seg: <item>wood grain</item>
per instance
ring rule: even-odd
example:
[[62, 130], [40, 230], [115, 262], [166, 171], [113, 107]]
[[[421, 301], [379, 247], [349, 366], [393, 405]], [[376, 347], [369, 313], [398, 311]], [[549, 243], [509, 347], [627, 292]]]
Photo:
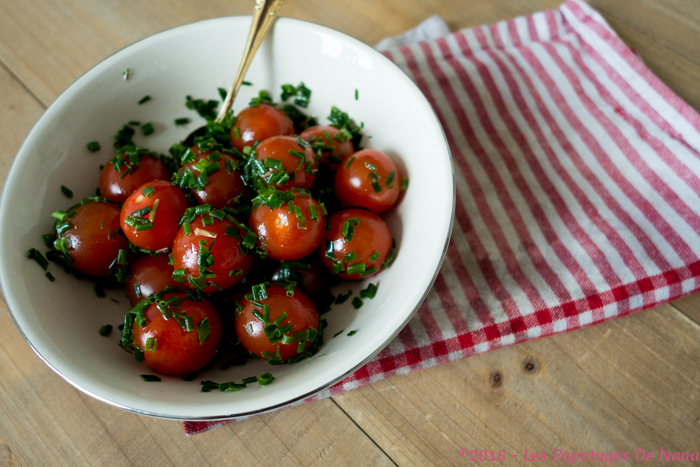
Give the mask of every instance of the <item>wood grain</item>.
[[[461, 448], [508, 452], [505, 462], [476, 462], [485, 465], [522, 465], [524, 451], [555, 451], [630, 451], [645, 449], [700, 450], [700, 295], [693, 295], [671, 304], [581, 330], [534, 341], [379, 382], [327, 400], [303, 404], [222, 427], [188, 439], [179, 423], [139, 416], [105, 405], [75, 390], [43, 364], [24, 341], [4, 305], [0, 306], [0, 466], [68, 465], [285, 465], [317, 466], [336, 465], [475, 465], [459, 455]], [[250, 1], [123, 0], [117, 3], [104, 0], [0, 1], [0, 181], [4, 179], [16, 151], [39, 115], [68, 85], [100, 60], [130, 43], [167, 28], [217, 16], [249, 14]], [[700, 4], [693, 0], [589, 0], [663, 81], [696, 109], [700, 109], [700, 51], [696, 48], [700, 33]], [[350, 34], [369, 44], [412, 27], [433, 13], [442, 15], [453, 30], [557, 7], [560, 0], [306, 0], [287, 2], [282, 14], [319, 23]], [[603, 465], [600, 461], [575, 465]]]

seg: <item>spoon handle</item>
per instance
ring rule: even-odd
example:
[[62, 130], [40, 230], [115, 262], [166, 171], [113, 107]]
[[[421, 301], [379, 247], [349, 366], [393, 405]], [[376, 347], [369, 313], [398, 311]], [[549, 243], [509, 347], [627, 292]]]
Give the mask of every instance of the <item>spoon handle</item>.
[[232, 84], [228, 91], [224, 101], [215, 120], [216, 123], [221, 123], [225, 118], [232, 106], [235, 97], [243, 81], [244, 77], [257, 50], [267, 34], [270, 30], [279, 10], [284, 2], [284, 0], [256, 0], [251, 26], [242, 57]]

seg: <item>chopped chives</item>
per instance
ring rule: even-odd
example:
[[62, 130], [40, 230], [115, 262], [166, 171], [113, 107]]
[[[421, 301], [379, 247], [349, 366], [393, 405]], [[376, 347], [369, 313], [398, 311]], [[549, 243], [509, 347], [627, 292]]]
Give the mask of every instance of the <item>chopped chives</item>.
[[110, 334], [113, 328], [113, 326], [109, 324], [105, 325], [104, 325], [99, 328], [98, 332], [101, 336], [108, 337]]
[[357, 264], [352, 264], [347, 266], [347, 273], [348, 275], [357, 274], [363, 274], [365, 271], [366, 267], [365, 263], [355, 263]]
[[73, 198], [73, 194], [72, 190], [71, 190], [64, 185], [61, 185], [60, 189], [63, 194], [68, 198], [71, 199]]
[[312, 221], [318, 221], [319, 219], [318, 213], [314, 204], [310, 204], [308, 210], [309, 208], [309, 217], [310, 217]]
[[154, 348], [155, 338], [151, 337], [148, 337], [146, 341], [145, 347], [145, 351], [152, 351], [156, 350]]
[[355, 89], [355, 100], [359, 100], [359, 90], [357, 89]]
[[32, 248], [28, 250], [28, 258], [33, 259], [43, 268], [41, 269], [47, 270], [48, 268], [49, 263], [48, 262], [44, 257], [37, 249], [33, 248]]
[[377, 251], [375, 251], [369, 258], [369, 260], [373, 262], [377, 260], [380, 256], [380, 253]]
[[347, 335], [347, 336], [351, 336], [355, 335], [358, 331], [359, 330], [352, 330], [354, 331], [350, 331]]
[[347, 169], [351, 163], [355, 160], [355, 156], [351, 156], [353, 157], [350, 157], [344, 166], [344, 169]]
[[409, 179], [407, 178], [403, 178], [401, 182], [401, 186], [400, 187], [401, 191], [402, 191], [406, 190], [409, 184]]
[[149, 95], [145, 95], [142, 99], [138, 101], [138, 104], [141, 105], [151, 100], [151, 97]]
[[141, 191], [144, 196], [147, 197], [148, 197], [155, 193], [155, 190], [151, 185], [144, 187]]
[[358, 297], [354, 297], [352, 301], [352, 304], [355, 309], [359, 309], [363, 304], [363, 300]]
[[91, 152], [96, 152], [100, 150], [101, 148], [101, 146], [99, 142], [97, 141], [92, 141], [94, 142], [89, 142], [87, 145], [87, 149]]
[[360, 290], [359, 294], [361, 298], [368, 298], [373, 299], [376, 295], [376, 291], [377, 293], [378, 286], [372, 283], [369, 283], [366, 289]]
[[48, 279], [50, 282], [54, 282], [55, 281], [55, 277], [49, 272], [47, 271], [45, 274]]
[[354, 250], [344, 255], [344, 260], [347, 262], [355, 261], [357, 258], [357, 254]]
[[160, 382], [161, 380], [161, 378], [157, 376], [153, 375], [141, 375], [141, 377], [144, 381], [149, 382]]
[[105, 291], [102, 285], [100, 284], [95, 284], [94, 289], [96, 296], [100, 298], [104, 298], [106, 295]]
[[126, 68], [123, 72], [122, 76], [124, 80], [128, 80], [131, 72], [132, 71], [128, 68]]
[[154, 133], [154, 128], [152, 124], [150, 122], [140, 126], [144, 136], [147, 136], [153, 133]]
[[272, 374], [268, 373], [263, 374], [257, 378], [258, 383], [263, 386], [269, 384], [273, 382], [275, 378]]
[[392, 170], [393, 171], [390, 171], [385, 180], [385, 186], [390, 189], [391, 189], [396, 177], [396, 172]]
[[211, 330], [210, 324], [207, 317], [202, 322], [200, 322], [198, 330], [199, 340], [200, 345], [204, 343], [210, 336]]
[[53, 243], [57, 236], [53, 233], [48, 234], [42, 235], [42, 237], [47, 248], [53, 248]]
[[339, 331], [335, 334], [334, 334], [333, 338], [337, 337], [338, 336], [344, 332], [344, 329]]
[[175, 125], [184, 125], [189, 123], [190, 121], [190, 119], [186, 117], [184, 118], [179, 118], [174, 120]]
[[238, 127], [234, 127], [233, 129], [235, 137], [239, 139], [241, 138], [241, 134], [239, 129]]

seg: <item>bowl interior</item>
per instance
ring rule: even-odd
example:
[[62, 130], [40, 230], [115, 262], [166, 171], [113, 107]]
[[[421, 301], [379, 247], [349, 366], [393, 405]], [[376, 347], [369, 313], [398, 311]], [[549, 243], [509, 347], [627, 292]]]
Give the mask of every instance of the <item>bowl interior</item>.
[[[413, 83], [385, 57], [360, 42], [332, 30], [302, 21], [281, 18], [257, 55], [246, 78], [253, 86], [244, 86], [233, 109], [239, 112], [260, 89], [268, 90], [278, 102], [280, 84], [304, 82], [313, 92], [309, 112], [325, 124], [333, 104], [365, 124], [366, 145], [389, 153], [411, 183], [399, 205], [385, 216], [397, 243], [397, 258], [390, 268], [363, 282], [340, 285], [337, 291], [360, 291], [370, 281], [379, 285], [377, 296], [356, 311], [349, 300], [324, 316], [330, 324], [325, 331], [326, 342], [317, 356], [293, 365], [271, 366], [256, 361], [224, 371], [215, 368], [203, 373], [192, 383], [165, 376], [160, 383], [145, 383], [138, 375], [153, 373], [118, 346], [117, 327], [130, 307], [124, 291], [108, 291], [106, 299], [96, 297], [91, 283], [65, 274], [54, 263], [48, 267], [57, 280], [50, 284], [40, 267], [25, 256], [29, 247], [43, 249], [41, 235], [52, 231], [51, 213], [95, 192], [100, 166], [114, 156], [113, 135], [128, 121], [152, 122], [156, 132], [146, 138], [137, 129], [136, 144], [165, 153], [170, 146], [204, 123], [201, 117], [184, 106], [185, 97], [218, 99], [217, 87], [227, 88], [234, 74], [250, 22], [250, 17], [230, 17], [196, 23], [160, 33], [134, 44], [104, 60], [79, 79], [55, 101], [31, 131], [15, 159], [3, 191], [0, 213], [4, 228], [0, 232], [0, 279], [7, 304], [20, 330], [38, 355], [65, 379], [83, 391], [110, 404], [144, 414], [168, 418], [206, 420], [257, 413], [294, 402], [329, 386], [359, 367], [389, 343], [417, 309], [436, 275], [449, 238], [453, 208], [453, 179], [448, 148], [434, 113]], [[274, 383], [264, 387], [254, 384], [239, 393], [201, 393], [199, 380], [234, 381], [268, 372], [276, 376]], [[116, 329], [108, 339], [98, 335], [97, 328], [111, 323]], [[85, 146], [90, 141], [100, 141], [102, 150], [92, 154]], [[76, 192], [72, 201], [59, 192], [62, 184]], [[177, 127], [173, 120], [189, 116], [191, 123]], [[141, 106], [137, 102], [148, 94], [152, 99]], [[130, 69], [129, 80], [122, 79], [124, 70]]]

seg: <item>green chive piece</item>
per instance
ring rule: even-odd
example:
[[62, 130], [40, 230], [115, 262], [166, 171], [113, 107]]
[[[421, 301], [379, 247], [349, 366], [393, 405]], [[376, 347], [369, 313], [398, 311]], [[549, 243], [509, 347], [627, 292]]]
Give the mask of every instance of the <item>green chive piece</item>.
[[144, 187], [141, 191], [144, 196], [147, 197], [148, 197], [155, 193], [155, 190], [151, 185]]
[[145, 95], [142, 99], [138, 101], [138, 104], [141, 105], [151, 100], [151, 97], [149, 95]]
[[377, 260], [380, 256], [380, 253], [377, 251], [375, 251], [369, 258], [369, 260], [373, 262]]
[[87, 149], [91, 152], [96, 152], [100, 150], [101, 148], [101, 146], [99, 142], [97, 141], [92, 141], [94, 142], [89, 142], [87, 145]]
[[357, 264], [352, 264], [347, 266], [347, 274], [349, 275], [356, 274], [360, 274], [364, 273], [366, 268], [365, 263], [355, 263]]
[[45, 274], [48, 279], [50, 282], [54, 282], [55, 281], [55, 277], [49, 272], [47, 271]]
[[355, 335], [358, 331], [359, 330], [352, 330], [354, 331], [350, 331], [347, 335], [347, 336], [351, 336]]
[[344, 255], [344, 260], [347, 262], [355, 261], [357, 258], [357, 254], [354, 250]]
[[378, 286], [372, 283], [369, 283], [366, 289], [361, 290], [359, 294], [361, 298], [368, 298], [373, 299], [376, 295], [376, 291], [377, 293]]
[[363, 300], [358, 297], [354, 297], [352, 301], [352, 304], [355, 309], [359, 309], [363, 304]]
[[351, 156], [353, 157], [350, 157], [344, 166], [344, 169], [348, 169], [349, 165], [355, 160], [355, 156]]
[[98, 333], [102, 336], [107, 337], [111, 334], [113, 327], [113, 326], [109, 324], [105, 325], [104, 325], [99, 328]]
[[152, 123], [149, 122], [141, 126], [141, 130], [142, 130], [144, 136], [147, 136], [153, 133], [154, 133], [154, 128], [152, 124]]
[[95, 284], [94, 289], [96, 296], [100, 298], [104, 298], [106, 295], [105, 291], [102, 285], [100, 284]]
[[394, 188], [392, 187], [393, 184], [395, 180], [396, 174], [396, 172], [392, 170], [393, 171], [390, 171], [385, 180], [385, 186], [390, 189]]
[[338, 336], [344, 332], [344, 329], [339, 331], [335, 334], [334, 334], [333, 338], [337, 337]]
[[199, 340], [200, 345], [204, 343], [210, 336], [211, 330], [210, 324], [207, 317], [202, 322], [200, 322], [198, 330]]
[[161, 378], [157, 376], [153, 375], [140, 375], [143, 380], [147, 382], [160, 382], [161, 380]]
[[49, 263], [48, 262], [44, 257], [37, 249], [32, 248], [28, 250], [28, 258], [33, 259], [43, 268], [41, 269], [47, 270], [48, 268]]
[[179, 118], [174, 120], [175, 125], [179, 126], [180, 125], [184, 125], [189, 123], [190, 121], [190, 119], [186, 117], [184, 118]]
[[71, 190], [64, 185], [61, 185], [60, 189], [63, 194], [68, 198], [71, 199], [73, 198], [73, 194], [72, 190]]
[[401, 186], [400, 187], [401, 191], [405, 191], [407, 188], [409, 184], [409, 179], [407, 178], [403, 178], [401, 182]]
[[272, 374], [268, 373], [263, 374], [257, 378], [258, 383], [262, 386], [267, 385], [273, 382], [275, 378]]
[[357, 89], [355, 89], [355, 100], [359, 100], [359, 90]]

